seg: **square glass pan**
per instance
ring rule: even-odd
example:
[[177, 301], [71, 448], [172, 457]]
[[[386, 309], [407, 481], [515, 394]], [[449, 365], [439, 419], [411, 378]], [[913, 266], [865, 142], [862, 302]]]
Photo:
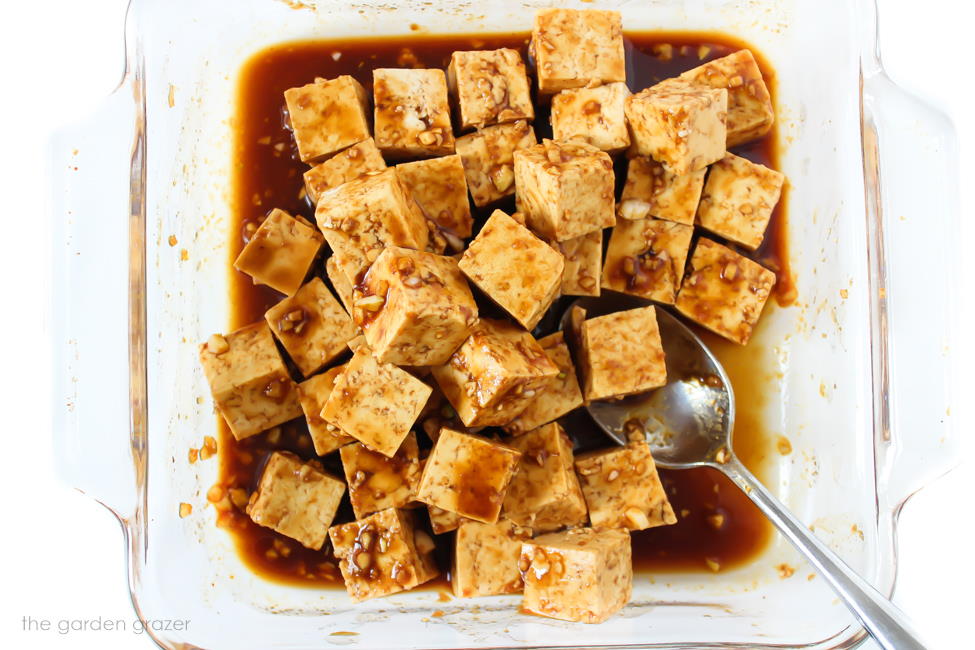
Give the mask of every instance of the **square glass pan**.
[[[528, 32], [534, 9], [554, 3], [523, 1], [306, 2], [269, 0], [131, 0], [126, 30], [126, 75], [100, 112], [61, 133], [53, 143], [55, 246], [55, 430], [60, 470], [67, 481], [107, 505], [124, 525], [132, 602], [143, 619], [188, 619], [184, 631], [155, 630], [157, 643], [170, 648], [453, 647], [852, 647], [864, 635], [821, 580], [777, 537], [751, 565], [724, 572], [636, 576], [633, 601], [621, 614], [596, 627], [517, 615], [517, 596], [440, 602], [435, 592], [408, 593], [352, 606], [343, 592], [300, 589], [264, 582], [242, 566], [227, 535], [216, 528], [204, 494], [216, 477], [216, 462], [186, 463], [186, 451], [216, 429], [208, 391], [197, 361], [196, 344], [228, 324], [227, 278], [232, 132], [237, 71], [249, 56], [267, 45], [297, 39], [410, 34], [411, 23], [430, 33]], [[877, 58], [874, 2], [753, 0], [603, 1], [558, 5], [619, 9], [627, 30], [723, 31], [754, 44], [775, 68], [783, 170], [791, 180], [789, 237], [799, 296], [796, 306], [769, 310], [750, 348], [768, 367], [767, 429], [787, 435], [794, 451], [770, 460], [763, 474], [767, 485], [854, 567], [887, 594], [893, 589], [896, 565], [894, 534], [897, 509], [909, 495], [948, 468], [955, 448], [948, 413], [953, 278], [956, 195], [953, 131], [940, 114], [892, 86]], [[926, 251], [923, 278], [912, 261], [917, 248]], [[195, 506], [191, 517], [177, 516], [181, 501]], [[784, 563], [796, 569], [787, 580], [775, 568]]]

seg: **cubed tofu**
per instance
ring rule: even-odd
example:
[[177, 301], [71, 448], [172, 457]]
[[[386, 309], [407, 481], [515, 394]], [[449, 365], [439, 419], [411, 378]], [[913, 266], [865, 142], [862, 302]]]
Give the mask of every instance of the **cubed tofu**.
[[290, 122], [302, 162], [316, 163], [339, 151], [369, 138], [370, 134], [367, 116], [368, 98], [363, 86], [351, 76], [343, 75], [331, 80], [316, 79], [314, 83], [286, 90], [284, 94]]
[[444, 510], [435, 506], [427, 506], [429, 518], [433, 532], [438, 535], [446, 533], [457, 529], [462, 521], [474, 521], [468, 520], [456, 513]]
[[464, 253], [459, 263], [460, 270], [479, 288], [527, 329], [532, 330], [558, 295], [561, 288], [564, 265], [563, 255], [538, 238], [529, 230], [500, 210], [495, 210]]
[[324, 456], [345, 445], [355, 442], [354, 438], [343, 433], [333, 425], [329, 425], [321, 417], [321, 412], [334, 386], [336, 377], [344, 371], [344, 366], [337, 366], [298, 384], [298, 395], [301, 407], [304, 414], [316, 454], [320, 456]]
[[374, 140], [370, 137], [306, 171], [303, 176], [305, 189], [313, 204], [317, 204], [320, 195], [328, 190], [372, 172], [382, 171], [387, 168], [386, 164]]
[[672, 174], [683, 175], [701, 169], [725, 156], [727, 91], [674, 79], [669, 79], [627, 98], [626, 103], [626, 116], [630, 126], [635, 153], [641, 156], [649, 156], [664, 164]]
[[432, 555], [433, 542], [425, 532], [415, 529], [411, 513], [389, 507], [363, 519], [332, 527], [328, 532], [349, 596], [354, 603], [411, 589], [436, 577], [439, 573]]
[[371, 514], [387, 508], [402, 508], [410, 503], [418, 486], [420, 475], [420, 463], [416, 435], [411, 432], [404, 440], [395, 454], [391, 457], [375, 452], [359, 443], [344, 446], [339, 450], [349, 490], [350, 500], [356, 519], [362, 519]]
[[406, 437], [431, 393], [430, 387], [407, 372], [391, 364], [381, 363], [366, 350], [358, 348], [343, 372], [336, 378], [335, 385], [321, 413], [323, 419], [372, 449], [389, 457], [394, 455]]
[[292, 297], [285, 298], [265, 313], [265, 318], [272, 331], [304, 376], [311, 376], [346, 350], [346, 343], [358, 333], [354, 323], [320, 278], [316, 277], [300, 288]]
[[531, 334], [510, 323], [480, 318], [468, 338], [443, 366], [433, 367], [433, 377], [466, 427], [503, 426], [520, 414], [548, 382], [560, 372]]
[[577, 141], [589, 144], [609, 153], [617, 153], [630, 147], [630, 137], [625, 114], [625, 99], [631, 95], [626, 83], [618, 82], [590, 88], [567, 89], [560, 92], [552, 98], [551, 120], [554, 141]]
[[698, 205], [705, 182], [706, 168], [678, 176], [668, 171], [664, 165], [646, 157], [638, 157], [629, 160], [626, 180], [617, 210], [618, 216], [623, 219], [638, 220], [653, 217], [686, 225], [693, 226]]
[[521, 608], [529, 613], [562, 620], [590, 623], [603, 622], [626, 605], [632, 594], [632, 563], [629, 531], [614, 529], [580, 528], [544, 535], [523, 543], [519, 564], [524, 580], [524, 597]]
[[480, 436], [447, 429], [443, 429], [424, 466], [415, 500], [485, 523], [497, 522], [508, 486], [517, 468], [521, 454], [513, 448]]
[[651, 218], [637, 220], [619, 220], [611, 235], [602, 277], [602, 288], [651, 299], [666, 304], [673, 304], [682, 280], [693, 233], [693, 226]]
[[316, 220], [332, 250], [338, 266], [353, 285], [360, 279], [362, 274], [386, 246], [400, 246], [424, 251], [429, 241], [429, 232], [426, 220], [399, 177], [396, 169], [392, 168], [379, 173], [348, 182], [322, 195], [316, 209]]
[[559, 331], [537, 341], [548, 357], [558, 368], [560, 372], [547, 380], [527, 407], [504, 427], [509, 434], [518, 436], [557, 419], [584, 404], [575, 369], [569, 349], [564, 340], [563, 332]]
[[300, 416], [301, 411], [296, 388], [281, 358], [267, 323], [262, 321], [225, 335], [214, 335], [199, 347], [200, 360], [218, 412], [223, 416], [236, 439], [241, 440]]
[[605, 83], [626, 81], [625, 59], [621, 15], [615, 11], [546, 8], [536, 11], [529, 50], [534, 61], [540, 94], [551, 94], [564, 89], [599, 85]]
[[292, 295], [300, 288], [323, 244], [323, 236], [309, 223], [303, 219], [293, 217], [283, 210], [274, 209], [265, 219], [241, 251], [233, 264], [236, 269], [251, 276], [255, 284], [264, 284], [286, 295]]
[[491, 126], [458, 138], [456, 142], [456, 149], [462, 160], [471, 196], [476, 206], [482, 207], [515, 193], [515, 183], [513, 167], [513, 155], [516, 150], [527, 148], [536, 144], [536, 137], [531, 125], [525, 121], [517, 121], [512, 123]]
[[339, 266], [337, 258], [334, 255], [327, 258], [325, 265], [326, 274], [347, 313], [351, 316], [353, 309], [353, 295], [354, 287], [348, 278]]
[[562, 295], [597, 296], [601, 293], [599, 279], [601, 274], [603, 251], [603, 233], [601, 229], [582, 236], [560, 242], [556, 244], [564, 259], [564, 268], [561, 285], [561, 291]]
[[728, 91], [727, 142], [726, 147], [730, 148], [761, 137], [769, 131], [774, 121], [774, 111], [770, 95], [759, 68], [750, 50], [743, 49], [724, 57], [710, 61], [680, 75], [681, 78], [692, 82], [705, 84], [715, 88], [724, 88]]
[[584, 143], [561, 143], [545, 140], [540, 144], [514, 152], [514, 169], [518, 212], [524, 213], [529, 229], [549, 240], [564, 241], [614, 225], [615, 221], [614, 209], [615, 181], [612, 161], [608, 154]]
[[531, 540], [532, 530], [503, 519], [496, 523], [490, 524], [469, 520], [462, 521], [457, 530], [451, 580], [452, 591], [456, 597], [462, 598], [517, 593], [523, 590], [523, 582], [519, 569], [519, 561], [523, 542]]
[[363, 277], [359, 287], [354, 292], [354, 318], [363, 331], [370, 349], [380, 362], [412, 366], [442, 365], [468, 336], [477, 319], [478, 309], [468, 285], [455, 260], [451, 258], [405, 248], [391, 247], [384, 250]]
[[526, 70], [519, 51], [504, 48], [496, 50], [454, 51], [447, 71], [447, 81], [451, 94], [456, 98], [461, 128], [465, 129], [476, 128], [523, 119], [534, 120], [534, 112]]
[[471, 236], [473, 220], [471, 214], [464, 166], [459, 155], [452, 155], [401, 164], [397, 166], [399, 176], [428, 220], [432, 221], [438, 228], [457, 238], [463, 239]]
[[289, 452], [275, 451], [268, 459], [255, 492], [251, 496], [246, 509], [247, 513], [254, 522], [300, 542], [303, 546], [315, 550], [321, 549], [342, 497], [345, 491], [345, 485], [341, 480], [326, 473], [317, 461], [304, 462]]
[[645, 441], [627, 443], [626, 447], [619, 447], [582, 454], [576, 458], [575, 465], [589, 511], [589, 516], [593, 526], [637, 530], [674, 524], [677, 520], [659, 477], [649, 446]]
[[536, 533], [553, 531], [567, 527], [585, 526], [587, 522], [587, 507], [573, 465], [572, 444], [559, 424], [554, 422], [509, 440], [508, 444], [523, 454], [517, 471], [508, 488], [503, 507], [504, 517], [518, 524], [531, 527]]
[[587, 400], [600, 400], [620, 397], [643, 392], [665, 385], [667, 380], [665, 358], [656, 317], [656, 307], [650, 306], [605, 315], [584, 321], [581, 329], [583, 354], [580, 360], [584, 383], [584, 394]]
[[440, 69], [381, 68], [373, 70], [373, 88], [375, 108], [375, 138], [378, 148], [390, 158], [427, 157], [447, 155], [454, 152], [454, 143], [445, 73]]
[[677, 296], [676, 307], [685, 316], [721, 336], [742, 345], [747, 344], [776, 280], [775, 274], [757, 263], [709, 239], [702, 237], [698, 241], [691, 259], [689, 271]]
[[711, 165], [697, 214], [698, 224], [705, 229], [752, 250], [760, 247], [773, 211], [779, 200], [785, 177], [782, 173], [729, 153], [723, 159]]

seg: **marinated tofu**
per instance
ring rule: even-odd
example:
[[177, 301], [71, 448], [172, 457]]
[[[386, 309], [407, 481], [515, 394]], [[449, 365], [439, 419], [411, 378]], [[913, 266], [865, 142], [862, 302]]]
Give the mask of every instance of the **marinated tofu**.
[[327, 276], [347, 313], [351, 316], [353, 312], [353, 285], [339, 266], [337, 258], [333, 255], [326, 260], [325, 268]]
[[442, 69], [429, 69], [383, 68], [373, 70], [373, 89], [375, 109], [375, 139], [378, 147], [385, 155], [394, 159], [441, 156], [454, 153], [454, 141], [445, 75]]
[[632, 596], [632, 571], [630, 537], [628, 531], [617, 529], [580, 528], [544, 535], [523, 543], [519, 565], [524, 581], [523, 611], [561, 620], [589, 623], [603, 622], [625, 606]]
[[551, 94], [567, 88], [578, 88], [614, 82], [626, 82], [626, 71], [621, 17], [619, 11], [583, 10], [549, 8], [536, 11], [529, 50], [534, 61], [540, 94]]
[[324, 456], [336, 450], [345, 445], [355, 442], [354, 438], [343, 433], [336, 426], [328, 424], [321, 416], [321, 412], [334, 386], [336, 377], [344, 371], [344, 366], [337, 366], [298, 384], [298, 398], [305, 417], [315, 452], [319, 456]]
[[435, 506], [427, 506], [428, 514], [432, 530], [437, 536], [452, 531], [457, 530], [461, 522], [474, 520], [468, 520], [454, 512], [444, 510]]
[[648, 445], [644, 440], [605, 450], [582, 454], [575, 459], [575, 466], [589, 512], [589, 517], [593, 526], [639, 530], [677, 523], [677, 519], [662, 485]]
[[556, 244], [564, 259], [564, 268], [561, 286], [562, 295], [596, 296], [600, 294], [600, 278], [602, 266], [603, 248], [603, 233], [601, 229], [582, 236], [560, 242]]
[[226, 335], [216, 334], [199, 346], [199, 357], [214, 400], [215, 407], [224, 419], [236, 440], [242, 440], [302, 415], [296, 387], [281, 358], [268, 325], [263, 320]]
[[545, 140], [540, 144], [526, 149], [516, 150], [514, 154], [514, 170], [518, 211], [524, 214], [529, 228], [541, 237], [560, 242], [614, 225], [614, 175], [612, 161], [606, 153], [586, 143], [562, 143]]
[[519, 415], [503, 427], [508, 433], [516, 436], [525, 433], [557, 419], [584, 404], [575, 369], [569, 349], [564, 340], [563, 332], [559, 331], [537, 341], [548, 357], [559, 368], [559, 373], [545, 382], [539, 390], [535, 397]]
[[451, 585], [454, 596], [462, 598], [522, 592], [523, 582], [518, 566], [523, 542], [531, 540], [532, 530], [502, 518], [497, 523], [489, 524], [466, 519], [458, 526], [455, 541], [454, 559], [451, 574]]
[[631, 142], [625, 114], [625, 99], [631, 95], [626, 83], [618, 82], [595, 87], [589, 87], [563, 90], [552, 98], [551, 119], [554, 140], [567, 142], [572, 141], [584, 142], [609, 153], [621, 152], [629, 147]]
[[407, 372], [391, 364], [379, 362], [369, 351], [359, 347], [338, 378], [320, 414], [323, 419], [370, 448], [388, 457], [393, 456], [409, 433], [431, 393], [430, 387]]
[[523, 329], [505, 322], [481, 318], [475, 325], [471, 334], [445, 364], [433, 368], [433, 377], [466, 427], [504, 426], [526, 409], [550, 378], [557, 377], [560, 371], [533, 337]]
[[303, 462], [296, 456], [287, 452], [275, 452], [269, 457], [257, 488], [251, 496], [246, 508], [248, 514], [254, 522], [298, 541], [305, 547], [316, 550], [321, 549], [325, 541], [328, 529], [334, 518], [340, 501], [345, 491], [345, 484], [340, 480], [326, 473], [316, 461]]
[[412, 500], [419, 483], [420, 471], [419, 450], [415, 433], [410, 432], [392, 457], [373, 451], [359, 442], [344, 446], [339, 450], [346, 480], [348, 484], [350, 500], [356, 519], [361, 519], [376, 512], [390, 508], [405, 508]]
[[393, 508], [388, 508], [362, 519], [330, 528], [328, 532], [350, 600], [358, 602], [411, 589], [440, 575], [433, 557], [434, 544], [427, 534], [415, 528], [411, 513]]
[[681, 314], [721, 336], [741, 345], [747, 344], [776, 280], [775, 274], [757, 263], [703, 236], [698, 241], [691, 258], [688, 273], [683, 282], [676, 301], [676, 307]]
[[458, 266], [468, 278], [528, 330], [532, 329], [551, 305], [561, 289], [564, 266], [563, 256], [534, 235], [525, 227], [500, 210], [495, 210], [462, 256]]
[[436, 158], [398, 164], [397, 171], [401, 179], [427, 219], [454, 239], [451, 249], [461, 250], [464, 246], [461, 240], [470, 237], [473, 223], [468, 196], [468, 191], [464, 167], [460, 155], [455, 154]]
[[391, 247], [385, 249], [366, 273], [354, 294], [354, 318], [363, 331], [369, 347], [380, 362], [412, 366], [430, 366], [443, 364], [468, 337], [477, 319], [478, 308], [455, 259], [405, 248]]
[[313, 204], [317, 204], [319, 197], [325, 192], [367, 174], [385, 170], [387, 166], [374, 140], [370, 137], [348, 148], [306, 171], [303, 176], [305, 190]]
[[476, 206], [483, 207], [515, 193], [514, 160], [514, 151], [534, 146], [537, 141], [531, 125], [526, 121], [521, 120], [515, 122], [487, 127], [456, 139], [456, 151], [461, 158], [471, 196]]
[[650, 306], [610, 314], [583, 321], [581, 328], [581, 346], [583, 350], [580, 361], [582, 374], [584, 378], [584, 395], [587, 400], [601, 400], [621, 397], [646, 391], [665, 385], [667, 380], [664, 353], [656, 318], [656, 307]]
[[312, 264], [322, 247], [324, 240], [321, 233], [301, 217], [294, 217], [279, 209], [274, 209], [267, 216], [251, 237], [234, 262], [234, 268], [251, 276], [255, 284], [263, 284], [288, 296], [292, 295], [300, 288], [309, 272]]
[[693, 233], [692, 226], [651, 218], [631, 221], [622, 219], [618, 221], [611, 234], [603, 271], [602, 286], [607, 289], [654, 300], [666, 304], [674, 304], [682, 280]]
[[418, 501], [483, 523], [495, 523], [498, 519], [508, 486], [516, 471], [521, 454], [511, 447], [474, 434], [468, 434], [448, 429], [443, 429], [425, 464], [416, 495]]
[[668, 171], [665, 166], [648, 157], [637, 157], [629, 160], [626, 180], [617, 209], [617, 214], [621, 219], [640, 220], [653, 217], [686, 225], [693, 226], [705, 181], [706, 168], [682, 175], [676, 175]]
[[367, 118], [368, 98], [363, 86], [351, 76], [344, 75], [330, 80], [318, 78], [311, 84], [286, 90], [284, 94], [289, 120], [301, 160], [307, 163], [317, 163], [333, 154], [370, 137], [369, 123]]
[[494, 50], [461, 51], [453, 52], [447, 72], [448, 86], [457, 103], [460, 124], [462, 129], [480, 128], [494, 124], [506, 123], [521, 119], [534, 120], [534, 108], [531, 101], [530, 88], [524, 63], [518, 51], [506, 48]]

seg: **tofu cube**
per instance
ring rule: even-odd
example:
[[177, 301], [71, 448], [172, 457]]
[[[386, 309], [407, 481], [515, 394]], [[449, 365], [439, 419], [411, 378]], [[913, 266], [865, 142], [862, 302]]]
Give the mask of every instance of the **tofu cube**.
[[387, 508], [402, 508], [411, 502], [418, 486], [420, 475], [420, 463], [416, 435], [410, 432], [392, 458], [373, 451], [359, 443], [344, 446], [339, 450], [345, 475], [349, 488], [350, 500], [356, 519], [362, 519], [371, 514]]
[[698, 222], [703, 228], [752, 250], [760, 247], [773, 211], [780, 198], [785, 176], [779, 172], [729, 153], [722, 159], [711, 166], [697, 213]]
[[391, 364], [381, 363], [366, 350], [360, 347], [346, 365], [343, 373], [336, 378], [335, 385], [324, 406], [321, 415], [324, 420], [376, 451], [388, 457], [393, 457], [406, 437], [431, 393], [431, 388], [405, 371]]
[[627, 98], [625, 112], [631, 130], [635, 153], [640, 156], [649, 156], [664, 164], [670, 173], [682, 175], [702, 169], [725, 156], [727, 99], [727, 91], [674, 79], [669, 79]]
[[603, 251], [603, 233], [601, 229], [582, 236], [560, 242], [556, 244], [564, 259], [564, 268], [561, 285], [561, 293], [565, 295], [596, 296], [600, 295], [600, 286], [599, 279], [601, 274]]
[[559, 424], [554, 422], [512, 439], [507, 443], [522, 453], [518, 469], [508, 488], [503, 507], [504, 517], [518, 524], [530, 527], [536, 532], [548, 532], [567, 527], [585, 526], [587, 522], [587, 508], [573, 464], [572, 444]]
[[426, 533], [415, 529], [411, 514], [395, 508], [388, 508], [360, 520], [332, 527], [328, 532], [349, 596], [354, 603], [411, 589], [440, 575], [432, 554], [433, 542]]
[[769, 131], [774, 121], [774, 111], [770, 95], [760, 70], [750, 50], [743, 49], [724, 57], [710, 61], [680, 75], [682, 79], [716, 88], [724, 88], [728, 91], [727, 137], [726, 147], [730, 148], [761, 137]]
[[498, 519], [508, 486], [516, 471], [521, 454], [513, 448], [486, 438], [444, 428], [441, 433], [424, 466], [415, 500], [485, 523], [495, 523]]
[[322, 194], [328, 190], [372, 172], [382, 171], [387, 168], [386, 164], [373, 139], [370, 137], [306, 171], [303, 176], [305, 189], [313, 204], [317, 204], [318, 200]]
[[492, 525], [470, 520], [463, 521], [457, 529], [454, 558], [451, 574], [451, 586], [455, 597], [462, 598], [517, 593], [523, 590], [523, 581], [518, 567], [523, 542], [531, 540], [532, 531], [507, 520], [503, 519]]
[[656, 307], [649, 306], [605, 315], [584, 321], [581, 329], [583, 389], [586, 400], [601, 400], [620, 397], [643, 392], [665, 385], [667, 381], [665, 359], [656, 317]]
[[630, 146], [630, 137], [625, 114], [625, 101], [631, 93], [623, 81], [590, 88], [567, 89], [560, 92], [552, 98], [551, 119], [554, 140], [583, 142], [610, 153], [621, 152]]
[[347, 313], [351, 316], [353, 312], [353, 285], [339, 266], [337, 258], [334, 255], [327, 258], [325, 264], [326, 274]]
[[619, 447], [582, 454], [574, 461], [588, 509], [592, 526], [636, 530], [674, 524], [677, 520], [659, 477], [649, 446], [645, 441], [627, 443], [626, 447]]
[[268, 459], [255, 492], [251, 496], [246, 511], [254, 522], [296, 540], [309, 549], [320, 550], [325, 542], [327, 531], [332, 522], [345, 489], [343, 482], [325, 472], [317, 461], [304, 462], [289, 452], [274, 451]]
[[525, 227], [500, 210], [495, 210], [464, 253], [459, 263], [460, 270], [478, 287], [527, 329], [532, 330], [558, 295], [561, 288], [564, 265], [563, 255], [536, 237]]
[[468, 336], [477, 319], [478, 309], [468, 285], [455, 260], [451, 258], [406, 248], [390, 247], [384, 250], [366, 273], [354, 294], [354, 318], [363, 331], [368, 345], [379, 362], [413, 366], [443, 365]]
[[468, 520], [456, 513], [444, 510], [435, 506], [427, 506], [429, 518], [433, 532], [438, 535], [458, 529], [459, 526], [462, 521], [474, 521]]
[[396, 169], [392, 168], [379, 173], [348, 182], [323, 194], [316, 208], [316, 220], [331, 248], [339, 268], [353, 285], [360, 279], [362, 274], [386, 246], [399, 246], [421, 250], [428, 246], [429, 232], [426, 220], [399, 177]]
[[690, 268], [677, 296], [676, 307], [685, 316], [715, 333], [734, 342], [744, 345], [748, 343], [776, 280], [775, 274], [757, 263], [709, 239], [702, 237], [698, 241], [690, 262]]
[[651, 218], [632, 221], [623, 219], [619, 220], [611, 235], [603, 271], [602, 286], [607, 289], [654, 300], [666, 304], [673, 304], [682, 280], [693, 233], [693, 226]]
[[357, 331], [351, 319], [319, 277], [314, 277], [291, 297], [285, 298], [265, 313], [265, 318], [272, 331], [304, 376], [311, 376], [346, 350], [346, 342], [356, 335]]
[[567, 88], [577, 88], [613, 82], [626, 82], [626, 77], [621, 15], [615, 11], [561, 9], [549, 8], [536, 11], [529, 50], [534, 60], [539, 90], [543, 94], [551, 94]]
[[632, 594], [632, 568], [630, 536], [628, 531], [616, 529], [581, 528], [544, 535], [523, 543], [519, 564], [524, 580], [524, 597], [521, 610], [534, 614], [562, 620], [589, 623], [603, 622], [626, 605]]
[[459, 138], [456, 142], [456, 151], [461, 158], [471, 196], [476, 206], [483, 207], [501, 199], [515, 194], [515, 183], [513, 167], [513, 155], [516, 150], [530, 147], [536, 144], [536, 137], [531, 125], [525, 121], [517, 121], [512, 123], [490, 126]]
[[540, 144], [514, 152], [514, 170], [518, 211], [525, 215], [527, 225], [536, 233], [549, 240], [564, 241], [614, 225], [615, 221], [614, 209], [615, 181], [612, 161], [608, 154], [584, 143], [561, 143], [545, 140]]
[[378, 147], [387, 156], [398, 159], [405, 158], [443, 156], [454, 152], [454, 143], [445, 73], [440, 69], [428, 69], [382, 68], [373, 70], [373, 87], [375, 110], [375, 139]]
[[623, 219], [638, 220], [653, 217], [690, 226], [694, 225], [695, 217], [705, 180], [706, 168], [678, 176], [668, 171], [664, 165], [646, 157], [638, 157], [629, 160], [626, 180], [617, 210], [618, 216]]
[[504, 48], [496, 50], [454, 51], [447, 71], [447, 80], [450, 91], [457, 101], [461, 129], [476, 128], [523, 119], [534, 120], [534, 112], [526, 70], [519, 51]]
[[583, 405], [583, 400], [575, 369], [569, 349], [564, 340], [563, 332], [559, 331], [537, 341], [548, 357], [558, 368], [560, 372], [547, 380], [527, 407], [504, 427], [509, 434], [517, 436], [547, 424]]
[[505, 425], [521, 413], [550, 379], [557, 376], [560, 371], [529, 333], [510, 323], [480, 318], [468, 338], [444, 365], [432, 368], [434, 378], [465, 426], [469, 427]]
[[237, 330], [225, 336], [217, 334], [199, 346], [200, 360], [218, 412], [224, 417], [236, 440], [241, 440], [300, 416], [301, 411], [296, 388], [282, 360], [266, 322], [262, 321]]
[[344, 365], [334, 367], [297, 385], [300, 405], [305, 417], [315, 452], [319, 456], [324, 456], [345, 445], [355, 442], [354, 438], [343, 433], [333, 425], [328, 425], [321, 417], [321, 412], [334, 386], [336, 377], [344, 371]]
[[[471, 236], [473, 220], [471, 214], [464, 167], [459, 155], [452, 155], [406, 163], [397, 164], [398, 174], [427, 219], [456, 239], [463, 239]], [[457, 250], [463, 249], [461, 244]]]
[[241, 251], [233, 264], [236, 269], [251, 276], [255, 284], [264, 284], [286, 295], [292, 295], [300, 288], [323, 244], [323, 236], [309, 223], [303, 219], [293, 217], [281, 209], [274, 209], [265, 219]]
[[343, 75], [331, 80], [316, 79], [314, 83], [286, 90], [284, 94], [290, 122], [302, 162], [316, 163], [345, 148], [369, 138], [370, 134], [367, 116], [368, 104], [367, 94], [361, 84], [349, 75]]

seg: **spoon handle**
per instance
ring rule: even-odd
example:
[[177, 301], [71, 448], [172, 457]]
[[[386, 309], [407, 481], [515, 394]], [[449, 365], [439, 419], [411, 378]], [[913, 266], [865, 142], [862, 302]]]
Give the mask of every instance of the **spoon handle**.
[[908, 624], [906, 616], [891, 602], [854, 571], [804, 525], [750, 473], [736, 457], [731, 457], [727, 463], [714, 466], [723, 471], [756, 505], [791, 542], [816, 568], [848, 606], [867, 630], [882, 647], [889, 650], [924, 650], [925, 646]]

